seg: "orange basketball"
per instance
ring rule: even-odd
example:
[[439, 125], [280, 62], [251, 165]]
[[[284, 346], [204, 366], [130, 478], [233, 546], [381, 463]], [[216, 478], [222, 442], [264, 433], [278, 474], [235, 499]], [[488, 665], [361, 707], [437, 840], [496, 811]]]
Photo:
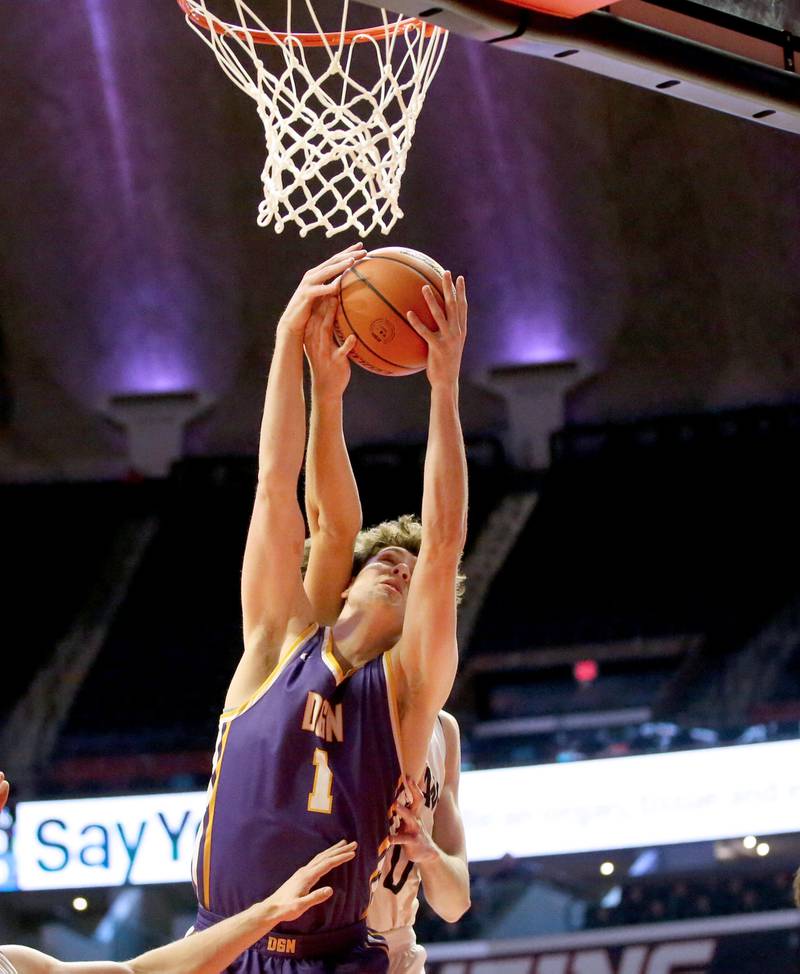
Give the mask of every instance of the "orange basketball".
[[334, 325], [334, 334], [340, 346], [351, 333], [356, 336], [356, 343], [349, 356], [352, 360], [367, 370], [381, 375], [400, 376], [418, 372], [426, 367], [427, 345], [407, 321], [406, 312], [412, 309], [431, 330], [438, 330], [422, 293], [424, 284], [430, 284], [443, 302], [442, 267], [426, 255], [408, 248], [388, 247], [372, 251], [342, 274], [339, 292], [339, 305]]

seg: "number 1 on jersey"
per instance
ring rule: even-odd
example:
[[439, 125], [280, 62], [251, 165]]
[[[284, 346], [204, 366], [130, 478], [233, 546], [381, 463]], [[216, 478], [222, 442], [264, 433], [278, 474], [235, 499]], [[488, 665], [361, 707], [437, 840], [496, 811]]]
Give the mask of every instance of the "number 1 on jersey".
[[314, 752], [313, 763], [315, 769], [312, 790], [309, 794], [307, 807], [309, 811], [327, 814], [331, 813], [333, 797], [332, 793], [333, 787], [333, 773], [328, 764], [328, 754], [324, 749], [316, 748]]

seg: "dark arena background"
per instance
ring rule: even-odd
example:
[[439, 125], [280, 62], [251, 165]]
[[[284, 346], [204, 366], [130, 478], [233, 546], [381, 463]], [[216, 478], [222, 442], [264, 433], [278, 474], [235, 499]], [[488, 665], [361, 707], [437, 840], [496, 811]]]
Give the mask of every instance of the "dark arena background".
[[[460, 391], [470, 476], [468, 590], [459, 618], [460, 669], [449, 705], [462, 727], [461, 801], [472, 879], [472, 909], [448, 925], [422, 903], [416, 928], [434, 974], [779, 974], [800, 970], [800, 925], [791, 890], [800, 855], [800, 148], [795, 60], [800, 22], [798, 0], [774, 4], [668, 3], [658, 8], [778, 46], [777, 65], [760, 74], [736, 61], [741, 98], [767, 98], [767, 113], [713, 106], [674, 87], [724, 75], [718, 54], [703, 46], [685, 56], [642, 44], [641, 64], [672, 81], [649, 84], [599, 65], [639, 41], [607, 38], [613, 6], [578, 19], [573, 46], [597, 60], [575, 67], [533, 50], [537, 13], [508, 28], [506, 3], [462, 3], [430, 8], [453, 32], [418, 123], [399, 197], [405, 214], [388, 238], [372, 233], [366, 246], [409, 246], [466, 276], [471, 320]], [[218, 713], [241, 648], [239, 570], [256, 477], [256, 447], [267, 365], [277, 321], [304, 270], [355, 239], [256, 226], [265, 136], [251, 104], [223, 76], [171, 0], [30, 0], [3, 4], [0, 77], [0, 530], [3, 558], [0, 712], [0, 766], [12, 783], [12, 800], [0, 819], [0, 943], [26, 943], [67, 960], [129, 957], [184, 934], [193, 914], [188, 862], [204, 801]], [[344, 421], [367, 524], [420, 507], [428, 403], [425, 374], [387, 380], [353, 368]], [[355, 6], [352, 17], [372, 24], [376, 10]]]

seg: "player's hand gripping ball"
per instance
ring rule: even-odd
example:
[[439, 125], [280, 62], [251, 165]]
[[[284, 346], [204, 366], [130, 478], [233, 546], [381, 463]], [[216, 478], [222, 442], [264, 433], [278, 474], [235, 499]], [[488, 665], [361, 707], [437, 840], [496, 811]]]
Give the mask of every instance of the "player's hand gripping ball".
[[428, 256], [408, 248], [388, 247], [371, 251], [342, 273], [339, 284], [339, 303], [333, 329], [336, 340], [341, 346], [350, 334], [355, 335], [356, 342], [349, 354], [352, 360], [367, 370], [381, 375], [398, 376], [413, 374], [426, 368], [427, 344], [407, 321], [406, 313], [413, 310], [420, 320], [434, 332], [438, 329], [422, 293], [422, 287], [429, 284], [443, 305], [443, 268]]

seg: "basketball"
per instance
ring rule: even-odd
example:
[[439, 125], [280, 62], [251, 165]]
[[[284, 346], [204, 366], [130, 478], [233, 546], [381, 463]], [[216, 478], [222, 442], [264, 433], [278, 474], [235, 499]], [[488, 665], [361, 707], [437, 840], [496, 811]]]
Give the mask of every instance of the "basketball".
[[406, 313], [412, 309], [424, 324], [434, 330], [438, 330], [421, 290], [425, 284], [431, 284], [443, 304], [443, 268], [428, 256], [408, 248], [389, 247], [373, 250], [341, 275], [338, 306], [333, 333], [340, 346], [351, 333], [357, 338], [349, 357], [364, 369], [380, 375], [397, 376], [413, 374], [426, 368], [427, 345], [407, 321]]

